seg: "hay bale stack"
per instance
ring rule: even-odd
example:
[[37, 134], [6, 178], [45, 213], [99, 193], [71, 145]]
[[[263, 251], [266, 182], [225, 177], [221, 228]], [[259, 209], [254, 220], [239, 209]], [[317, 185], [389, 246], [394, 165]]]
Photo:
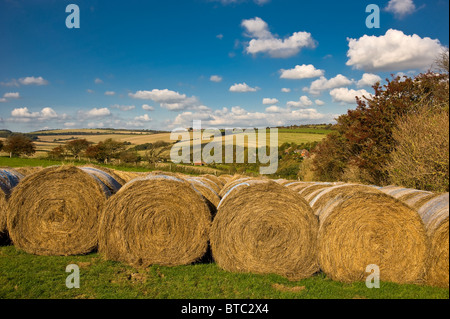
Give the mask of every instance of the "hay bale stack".
[[419, 283], [423, 281], [426, 265], [428, 242], [424, 225], [419, 215], [405, 204], [373, 187], [358, 185], [338, 185], [324, 190], [311, 200], [310, 204], [320, 221], [319, 236], [319, 263], [321, 268], [331, 279], [346, 282], [363, 281], [368, 276], [365, 272], [367, 266], [373, 264], [380, 266], [381, 280], [399, 283]]
[[16, 171], [11, 169], [0, 169], [0, 243], [5, 241], [8, 239], [7, 228], [7, 222], [8, 201], [12, 191], [14, 187], [16, 187], [24, 176]]
[[432, 199], [419, 208], [418, 212], [425, 224], [430, 241], [429, 266], [426, 277], [426, 281], [429, 285], [447, 288], [449, 287], [449, 194], [447, 193]]
[[49, 167], [25, 178], [21, 182], [14, 190], [9, 202], [9, 208], [7, 220], [7, 224], [11, 239], [16, 247], [32, 254], [41, 255], [73, 255], [89, 253], [97, 246], [98, 221], [105, 202], [112, 193], [110, 188], [101, 181], [99, 173], [93, 173], [88, 169], [84, 170], [73, 166]]
[[210, 239], [213, 258], [221, 268], [232, 272], [273, 273], [281, 275], [293, 280], [297, 280], [311, 276], [319, 270], [317, 263], [317, 241], [318, 221], [308, 204], [296, 193], [272, 181], [264, 180], [249, 180], [234, 186], [222, 199], [212, 225]]
[[202, 258], [208, 247], [208, 237], [211, 220], [211, 214], [203, 198], [187, 181], [173, 176], [153, 175], [148, 175], [133, 180], [128, 183], [114, 196], [108, 200], [101, 218], [99, 232], [99, 251], [107, 259], [124, 262], [137, 267], [146, 267], [153, 264], [172, 266], [189, 264]]

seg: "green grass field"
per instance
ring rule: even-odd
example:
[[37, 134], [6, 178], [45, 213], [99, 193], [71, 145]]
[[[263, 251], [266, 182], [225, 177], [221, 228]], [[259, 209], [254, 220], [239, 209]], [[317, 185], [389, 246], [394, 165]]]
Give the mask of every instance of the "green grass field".
[[[331, 281], [323, 273], [304, 280], [293, 282], [277, 275], [240, 274], [223, 271], [216, 264], [211, 263], [172, 267], [154, 266], [144, 269], [137, 269], [118, 262], [105, 261], [101, 255], [95, 253], [84, 256], [50, 257], [44, 256], [34, 256], [17, 250], [12, 246], [0, 247], [0, 299], [136, 299], [140, 298], [159, 299], [449, 299], [449, 290], [431, 287], [414, 285], [399, 285], [382, 281], [380, 289], [368, 289], [363, 282], [351, 284], [347, 284]], [[64, 272], [69, 264], [78, 264], [80, 271], [80, 289], [67, 289], [66, 278], [71, 274]]]

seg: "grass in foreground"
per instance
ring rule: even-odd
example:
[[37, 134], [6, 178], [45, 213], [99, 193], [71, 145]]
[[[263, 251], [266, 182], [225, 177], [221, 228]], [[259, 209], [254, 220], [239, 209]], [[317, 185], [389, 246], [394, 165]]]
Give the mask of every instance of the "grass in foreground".
[[[449, 299], [449, 290], [425, 286], [403, 285], [381, 282], [381, 289], [367, 289], [364, 283], [347, 284], [331, 281], [322, 274], [297, 282], [291, 282], [282, 277], [274, 275], [237, 274], [223, 271], [215, 264], [201, 264], [173, 267], [153, 266], [143, 270], [138, 270], [121, 263], [106, 261], [97, 253], [81, 256], [55, 257], [35, 256], [19, 251], [14, 246], [0, 247], [0, 299], [66, 299], [81, 298], [110, 299], [136, 299], [140, 298], [161, 299], [355, 299]], [[65, 270], [68, 264], [77, 264], [80, 269], [80, 289], [69, 289], [64, 285], [68, 274]]]

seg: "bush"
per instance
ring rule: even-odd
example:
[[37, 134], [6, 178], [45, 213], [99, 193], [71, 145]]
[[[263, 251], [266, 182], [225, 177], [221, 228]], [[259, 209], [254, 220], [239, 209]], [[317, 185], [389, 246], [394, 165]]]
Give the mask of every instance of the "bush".
[[396, 149], [391, 155], [391, 160], [387, 166], [387, 170], [393, 183], [407, 187], [437, 192], [449, 192], [449, 115], [448, 110], [434, 111], [424, 108], [424, 109], [397, 121], [397, 126], [393, 133], [393, 137], [396, 143]]

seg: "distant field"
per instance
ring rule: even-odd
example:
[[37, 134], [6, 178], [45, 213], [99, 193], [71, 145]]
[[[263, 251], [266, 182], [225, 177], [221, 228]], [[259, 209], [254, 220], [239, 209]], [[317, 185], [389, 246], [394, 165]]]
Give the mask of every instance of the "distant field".
[[[40, 132], [35, 132], [32, 134], [37, 134], [38, 140], [34, 141], [37, 152], [33, 157], [46, 157], [47, 153], [57, 146], [63, 145], [69, 141], [76, 139], [85, 139], [92, 143], [96, 144], [107, 139], [113, 139], [122, 142], [127, 142], [131, 143], [131, 147], [138, 145], [149, 143], [154, 143], [158, 141], [171, 142], [177, 142], [170, 139], [171, 133], [154, 133], [138, 132], [122, 130], [114, 131], [116, 130], [84, 129], [75, 130], [55, 130]], [[303, 143], [318, 142], [325, 138], [331, 131], [321, 127], [314, 128], [278, 129], [278, 145], [285, 143], [294, 143], [299, 144]], [[243, 143], [239, 143], [241, 146], [248, 147], [249, 144], [246, 138]], [[146, 152], [141, 150], [138, 154], [142, 155]], [[39, 133], [45, 133], [45, 135], [39, 135]], [[224, 142], [224, 136], [220, 141]], [[250, 146], [256, 146], [252, 142]], [[1, 152], [0, 155], [8, 155]], [[192, 140], [189, 142], [182, 143], [192, 143]], [[204, 144], [209, 141], [203, 141]]]

